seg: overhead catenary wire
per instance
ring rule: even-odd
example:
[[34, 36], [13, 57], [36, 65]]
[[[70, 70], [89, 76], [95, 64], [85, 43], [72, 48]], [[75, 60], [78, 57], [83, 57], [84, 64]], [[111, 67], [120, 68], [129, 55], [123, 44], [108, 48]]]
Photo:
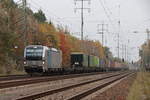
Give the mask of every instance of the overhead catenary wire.
[[75, 2], [75, 6], [77, 2], [81, 2], [81, 8], [75, 8], [75, 12], [77, 10], [81, 10], [81, 40], [84, 40], [84, 11], [85, 9], [90, 11], [90, 8], [85, 8], [84, 6], [84, 2], [89, 2], [89, 5], [91, 0], [74, 0]]
[[[69, 21], [69, 20], [66, 20], [66, 19], [58, 17], [56, 14], [53, 13], [54, 13], [42, 7], [37, 2], [34, 1], [31, 1], [30, 6], [33, 7], [34, 9], [38, 10], [40, 9], [43, 10], [44, 12], [46, 12], [46, 16], [49, 17], [50, 19], [49, 19], [51, 22], [52, 20], [55, 22], [56, 22], [57, 25], [61, 25], [64, 28], [67, 26], [67, 27], [70, 26], [71, 27], [73, 25], [72, 22]], [[38, 2], [39, 0], [37, 0]], [[51, 14], [50, 16], [49, 14]], [[79, 27], [78, 25], [77, 27]], [[53, 16], [52, 15], [53, 15]]]
[[109, 21], [112, 26], [113, 28], [114, 26], [114, 24], [111, 19], [110, 16], [107, 11], [102, 1], [103, 0], [98, 0], [100, 3], [105, 13], [105, 14]]
[[[38, 4], [34, 2], [34, 3], [32, 3], [32, 6], [31, 3], [30, 4], [32, 7], [36, 9], [39, 10], [39, 8], [38, 8], [39, 6], [37, 7]], [[16, 1], [16, 3], [18, 5], [18, 8], [20, 6], [20, 7], [24, 7], [24, 5], [22, 6], [22, 0]], [[23, 19], [25, 19], [25, 17], [24, 16], [18, 19], [15, 24], [19, 23], [20, 22], [24, 21]], [[59, 25], [61, 25], [61, 27], [63, 26], [63, 28], [66, 28], [66, 25], [64, 25], [64, 26], [62, 25], [62, 23], [60, 23], [59, 21], [54, 19], [55, 21], [57, 21], [57, 23], [59, 23]], [[24, 39], [25, 38], [24, 40], [27, 42], [27, 38], [26, 38], [27, 35], [26, 35], [27, 32], [25, 31], [22, 32], [25, 33]], [[26, 3], [26, 5], [25, 6], [30, 8], [29, 3]], [[52, 17], [49, 16], [48, 14], [48, 17], [50, 17], [52, 19]], [[24, 23], [26, 23], [26, 19]], [[24, 26], [27, 27], [27, 25]], [[37, 4], [36, 6], [35, 4]], [[48, 12], [48, 10], [46, 10]], [[25, 45], [26, 45], [26, 42]], [[27, 29], [25, 28], [27, 30]], [[58, 19], [58, 18], [57, 18]], [[65, 26], [65, 27], [64, 26]], [[26, 40], [25, 39], [26, 39]]]
[[[113, 29], [117, 29], [116, 28], [113, 22], [112, 21], [112, 20], [105, 7], [103, 2], [101, 1], [103, 0], [97, 0], [101, 3], [100, 4], [102, 7], [105, 13], [106, 17], [107, 17], [109, 22], [113, 28]], [[116, 38], [117, 36], [117, 34], [114, 34], [117, 32], [113, 32], [112, 35], [115, 35], [112, 37]]]
[[[32, 3], [30, 3], [31, 7], [32, 7], [37, 10], [41, 9], [42, 10], [45, 12], [47, 12], [46, 15], [46, 16], [50, 18], [49, 20], [53, 19], [54, 21], [60, 24], [63, 24], [59, 22], [61, 21], [57, 19], [61, 19], [57, 17], [53, 17], [50, 15], [48, 14], [53, 14], [53, 13], [46, 9], [45, 9], [36, 3], [37, 2], [32, 1]], [[54, 14], [54, 16], [55, 16], [55, 15]]]
[[113, 14], [111, 10], [108, 8], [106, 0], [103, 0], [105, 7], [110, 15], [112, 15]]
[[[115, 38], [118, 37], [118, 34], [116, 34], [117, 33], [117, 26], [115, 27], [115, 24], [113, 23], [110, 15], [112, 15], [111, 11], [109, 10], [109, 8], [107, 8], [105, 6], [106, 5], [106, 2], [104, 4], [102, 0], [98, 0], [99, 1], [101, 6], [102, 6], [103, 10], [104, 10], [105, 14], [108, 19], [108, 20], [113, 28], [116, 29], [116, 32], [114, 32], [112, 35], [114, 35], [113, 37]], [[118, 47], [118, 49], [120, 48]], [[109, 11], [108, 11], [109, 10]], [[118, 21], [117, 21], [118, 22]]]

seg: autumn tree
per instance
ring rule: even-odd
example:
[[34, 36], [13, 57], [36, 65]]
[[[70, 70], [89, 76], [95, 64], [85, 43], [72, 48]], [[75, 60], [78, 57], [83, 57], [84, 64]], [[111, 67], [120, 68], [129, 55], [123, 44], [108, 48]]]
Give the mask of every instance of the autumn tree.
[[59, 46], [59, 36], [57, 32], [56, 31], [55, 26], [54, 28], [53, 24], [52, 24], [42, 23], [44, 24], [40, 24], [39, 27], [39, 31], [43, 34], [45, 38], [43, 38], [43, 42], [41, 43], [45, 43], [42, 45], [46, 45], [46, 46], [58, 48]]
[[[10, 62], [13, 61], [13, 57], [15, 60], [15, 47], [14, 49], [16, 42], [17, 44], [18, 36], [18, 35], [13, 32], [9, 26], [10, 25], [10, 21], [8, 21], [8, 15], [10, 14], [5, 14], [2, 12], [0, 12], [0, 26], [1, 24], [0, 31], [0, 53], [1, 51], [0, 58], [0, 62], [1, 66], [0, 67], [4, 66], [6, 66], [2, 68], [5, 69], [6, 73], [10, 73], [13, 68], [13, 64]], [[1, 67], [0, 69], [1, 71]], [[3, 72], [2, 70], [1, 72]]]
[[71, 52], [81, 52], [81, 41], [77, 38], [68, 34], [66, 37], [67, 39], [70, 44]]
[[[98, 57], [103, 58], [108, 54], [104, 49], [100, 42], [96, 41], [88, 40], [81, 41], [81, 40], [71, 35], [69, 30], [66, 26], [65, 28], [59, 24], [56, 28], [53, 24], [52, 21], [48, 22], [46, 22], [47, 20], [45, 15], [43, 11], [41, 10], [35, 13], [29, 8], [27, 8], [27, 21], [26, 19], [27, 27], [26, 33], [27, 37], [28, 45], [37, 44], [44, 45], [49, 47], [53, 47], [62, 50], [63, 58], [62, 56], [63, 62], [63, 66], [66, 67], [70, 66], [70, 53], [73, 52], [82, 52], [86, 54], [98, 56]], [[1, 66], [5, 61], [5, 66], [13, 65], [11, 63], [10, 65], [11, 58], [12, 59], [18, 63], [18, 62], [23, 65], [22, 61], [23, 59], [24, 44], [23, 38], [24, 40], [24, 14], [23, 9], [15, 4], [13, 0], [0, 0], [0, 53], [0, 62]], [[18, 46], [17, 47], [17, 48], [14, 47]]]
[[70, 64], [70, 52], [71, 50], [70, 45], [67, 39], [65, 34], [64, 33], [60, 33], [60, 49], [62, 50], [63, 60], [63, 65], [64, 67], [68, 67]]

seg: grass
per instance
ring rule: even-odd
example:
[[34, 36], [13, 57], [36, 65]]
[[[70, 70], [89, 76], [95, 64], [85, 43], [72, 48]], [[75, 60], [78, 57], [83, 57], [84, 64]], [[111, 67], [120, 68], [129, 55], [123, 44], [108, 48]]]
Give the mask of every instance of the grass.
[[11, 75], [23, 75], [28, 73], [22, 72], [17, 72], [17, 73], [5, 74], [0, 74], [0, 76], [4, 76]]
[[150, 100], [150, 72], [139, 72], [137, 75], [137, 77], [132, 86], [128, 95], [127, 100]]

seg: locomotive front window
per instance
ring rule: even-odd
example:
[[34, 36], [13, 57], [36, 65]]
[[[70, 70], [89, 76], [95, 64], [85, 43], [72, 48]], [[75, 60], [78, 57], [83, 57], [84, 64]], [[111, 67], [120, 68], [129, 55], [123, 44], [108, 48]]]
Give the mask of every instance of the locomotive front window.
[[32, 47], [26, 49], [26, 60], [42, 60], [43, 50], [43, 48], [42, 47], [32, 48], [34, 47], [30, 48]]

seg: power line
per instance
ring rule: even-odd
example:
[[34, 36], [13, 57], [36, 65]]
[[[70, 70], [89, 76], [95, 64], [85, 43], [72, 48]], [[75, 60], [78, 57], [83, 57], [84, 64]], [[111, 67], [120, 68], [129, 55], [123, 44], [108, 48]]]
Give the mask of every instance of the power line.
[[108, 32], [108, 24], [106, 24], [103, 22], [102, 24], [98, 24], [97, 26], [98, 30], [98, 34], [102, 34], [102, 44], [104, 47], [104, 34], [107, 30]]
[[[112, 20], [108, 12], [107, 13], [107, 9], [105, 7], [103, 2], [101, 1], [103, 0], [98, 0], [100, 3], [104, 11], [106, 16], [108, 19], [108, 20], [113, 28], [113, 29], [117, 29], [116, 28], [113, 22], [112, 21]], [[118, 34], [115, 34], [115, 32], [111, 35], [115, 35], [114, 37], [118, 36], [117, 35]]]
[[121, 25], [120, 20], [120, 4], [119, 6], [119, 15], [118, 28], [118, 44], [117, 42], [118, 46], [118, 59], [120, 56], [120, 30], [121, 26], [119, 25]]
[[[57, 15], [51, 12], [52, 12], [42, 7], [36, 2], [35, 1], [31, 1], [32, 3], [31, 3], [32, 5], [31, 6], [36, 9], [39, 10], [39, 9], [42, 9], [44, 12], [48, 12], [46, 13], [47, 17], [49, 17], [51, 21], [52, 18], [56, 22], [60, 25], [64, 27], [66, 27], [66, 25], [61, 25], [64, 24], [64, 22], [68, 22], [68, 24], [70, 24], [72, 26], [73, 25], [72, 22], [69, 21], [64, 19], [64, 18], [61, 18], [57, 16]], [[38, 8], [34, 6], [37, 6], [41, 8]], [[51, 15], [53, 15], [53, 17]], [[39, 0], [36, 0], [39, 1]], [[48, 15], [51, 14], [51, 15]], [[55, 16], [55, 17], [54, 16]]]
[[106, 15], [109, 21], [114, 28], [114, 25], [111, 19], [109, 14], [108, 14], [106, 9], [102, 1], [100, 0], [98, 0], [100, 3], [102, 7], [103, 8]]
[[[112, 11], [106, 6], [105, 6], [108, 12], [111, 16], [112, 15]], [[106, 0], [103, 0], [104, 4], [105, 5], [107, 5]]]
[[[37, 9], [37, 10], [42, 9], [44, 12], [49, 12], [47, 14], [50, 19], [52, 19], [52, 16], [48, 15], [51, 14], [54, 15], [56, 18], [53, 18], [53, 20], [55, 20], [57, 23], [61, 24], [60, 21], [56, 19], [62, 19], [56, 16], [56, 15], [49, 11], [49, 10], [45, 9], [42, 7], [37, 3], [35, 1], [32, 1], [32, 3], [31, 3], [32, 5], [31, 5], [33, 8]], [[35, 6], [38, 6], [38, 7], [35, 7]], [[35, 4], [33, 5], [33, 4]], [[39, 7], [39, 8], [38, 8]]]
[[21, 33], [18, 37], [18, 38], [22, 38], [24, 45], [25, 46], [26, 46], [28, 42], [27, 39], [27, 23], [26, 19], [27, 21], [26, 8], [27, 4], [26, 0], [25, 1], [23, 0], [20, 0], [16, 1], [16, 3], [19, 9], [20, 8], [23, 10], [20, 10], [20, 13], [17, 13], [16, 22], [15, 21], [14, 25], [18, 25], [17, 29], [20, 30], [20, 34]]
[[25, 47], [28, 43], [27, 38], [27, 11], [26, 7], [27, 5], [27, 1], [25, 0], [23, 0], [23, 4], [24, 12], [24, 19], [25, 27], [24, 25], [25, 29], [25, 34], [24, 32], [25, 36]]
[[[106, 16], [108, 19], [108, 20], [113, 28], [116, 29], [116, 28], [110, 16], [111, 14], [112, 16], [112, 13], [108, 7], [104, 5], [106, 5], [106, 2], [103, 3], [102, 0], [99, 0], [100, 3], [104, 11]], [[116, 37], [116, 34], [115, 33], [111, 33], [114, 34]], [[115, 20], [115, 19], [114, 18], [114, 20]]]
[[75, 8], [75, 13], [77, 9], [78, 10], [81, 10], [81, 40], [85, 39], [84, 38], [83, 33], [84, 35], [84, 11], [85, 9], [90, 11], [90, 8], [85, 8], [84, 6], [84, 2], [87, 1], [88, 1], [90, 5], [90, 0], [79, 0], [75, 0], [75, 6], [77, 2], [77, 1], [80, 2], [81, 2], [81, 8]]

